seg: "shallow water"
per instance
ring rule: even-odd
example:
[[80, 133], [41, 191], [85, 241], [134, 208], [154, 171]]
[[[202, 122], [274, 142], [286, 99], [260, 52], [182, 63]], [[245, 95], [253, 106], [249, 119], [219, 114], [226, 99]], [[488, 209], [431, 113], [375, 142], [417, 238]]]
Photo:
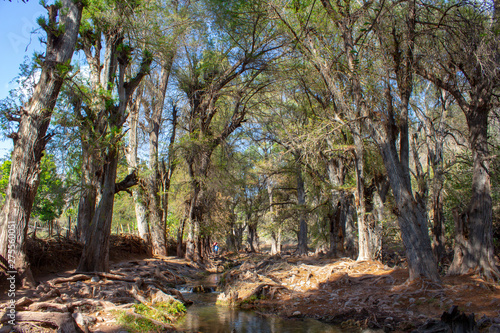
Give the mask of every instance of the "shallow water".
[[187, 314], [177, 322], [175, 326], [182, 330], [189, 332], [240, 333], [297, 333], [301, 332], [308, 333], [341, 333], [340, 329], [332, 325], [325, 324], [315, 320], [310, 319], [304, 320], [285, 319], [274, 316], [264, 316], [252, 311], [233, 309], [229, 307], [215, 305], [218, 292], [197, 294], [193, 293], [183, 293], [185, 298], [192, 300], [194, 304], [187, 308]]

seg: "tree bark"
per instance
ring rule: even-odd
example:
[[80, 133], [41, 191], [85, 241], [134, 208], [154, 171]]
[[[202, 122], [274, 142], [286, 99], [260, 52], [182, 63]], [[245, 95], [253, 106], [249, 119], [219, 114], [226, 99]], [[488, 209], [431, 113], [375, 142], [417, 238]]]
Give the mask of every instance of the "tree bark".
[[111, 229], [113, 205], [114, 207], [115, 183], [118, 158], [116, 149], [111, 149], [107, 155], [105, 160], [106, 164], [104, 171], [105, 176], [103, 186], [103, 191], [102, 196], [91, 223], [91, 229], [87, 236], [82, 255], [77, 271], [82, 272], [109, 272], [109, 241]]
[[422, 277], [426, 277], [434, 281], [440, 281], [431, 246], [427, 228], [427, 217], [425, 204], [421, 201], [417, 201], [413, 196], [411, 184], [407, 182], [408, 178], [404, 173], [403, 169], [399, 162], [397, 151], [394, 145], [395, 141], [388, 140], [386, 136], [381, 138], [381, 133], [379, 137], [381, 139], [379, 145], [396, 203], [398, 220], [409, 266], [410, 281]]
[[465, 274], [471, 271], [480, 273], [489, 279], [496, 278], [500, 278], [500, 275], [495, 265], [492, 237], [492, 206], [490, 172], [490, 161], [488, 147], [488, 114], [489, 109], [471, 109], [466, 115], [470, 133], [469, 140], [472, 152], [473, 162], [472, 195], [466, 214], [466, 225], [462, 228], [456, 231], [457, 234], [462, 233], [463, 242], [458, 242], [455, 247], [455, 256], [449, 270], [449, 274]]
[[[142, 97], [142, 87], [138, 87], [135, 100], [129, 107], [129, 124], [130, 128], [129, 133], [129, 143], [127, 151], [127, 159], [129, 167], [128, 169], [129, 173], [132, 172], [138, 168], [137, 162], [138, 140], [137, 135], [139, 122], [140, 108]], [[150, 236], [149, 227], [147, 219], [147, 213], [146, 206], [143, 201], [144, 199], [141, 195], [139, 187], [133, 187], [132, 192], [135, 208], [136, 222], [139, 235], [148, 245], [150, 242]]]
[[151, 232], [151, 240], [154, 254], [167, 256], [166, 241], [166, 215], [163, 216], [161, 204], [160, 184], [161, 182], [160, 176], [159, 155], [159, 142], [158, 142], [161, 126], [165, 96], [171, 70], [173, 60], [173, 56], [167, 63], [163, 65], [160, 76], [161, 76], [157, 86], [153, 87], [153, 92], [154, 100], [152, 114], [148, 116], [149, 148], [149, 166], [150, 176], [147, 180], [148, 208], [149, 223]]
[[[66, 67], [70, 65], [79, 29], [81, 19], [83, 4], [79, 1], [62, 0], [62, 11], [55, 5], [48, 6], [49, 19], [47, 24], [41, 25], [47, 34], [47, 44], [45, 58], [42, 63], [42, 71], [33, 95], [24, 109], [20, 119], [18, 131], [14, 135], [14, 147], [9, 181], [6, 192], [5, 203], [0, 214], [0, 255], [8, 260], [11, 270], [16, 270], [23, 284], [27, 286], [34, 286], [34, 280], [30, 270], [26, 255], [26, 240], [29, 220], [35, 195], [39, 184], [40, 162], [47, 142], [51, 136], [46, 134], [54, 107], [66, 74]], [[56, 21], [59, 14], [59, 22]]]
[[306, 214], [305, 209], [306, 209], [305, 204], [305, 187], [303, 178], [301, 165], [297, 153], [296, 160], [296, 168], [297, 190], [297, 197], [299, 220], [299, 225], [298, 240], [297, 253], [300, 255], [308, 255], [308, 228], [306, 219], [305, 214]]
[[[104, 160], [104, 169], [102, 194], [91, 224], [91, 228], [87, 234], [81, 259], [77, 270], [84, 272], [105, 272], [109, 270], [109, 239], [111, 232], [111, 226], [114, 202], [114, 196], [120, 189], [116, 182], [118, 159], [118, 146], [121, 139], [121, 129], [127, 118], [126, 109], [133, 94], [140, 82], [147, 73], [152, 60], [151, 55], [145, 54], [137, 74], [126, 83], [125, 74], [129, 65], [129, 57], [123, 55], [118, 46], [122, 44], [123, 38], [120, 33], [114, 32], [106, 35], [106, 50], [104, 66], [105, 76], [112, 78], [116, 75], [117, 79], [116, 87], [119, 101], [117, 105], [106, 103], [106, 114], [109, 127], [115, 131], [109, 133], [109, 140]], [[133, 179], [129, 186], [136, 184], [137, 179]]]

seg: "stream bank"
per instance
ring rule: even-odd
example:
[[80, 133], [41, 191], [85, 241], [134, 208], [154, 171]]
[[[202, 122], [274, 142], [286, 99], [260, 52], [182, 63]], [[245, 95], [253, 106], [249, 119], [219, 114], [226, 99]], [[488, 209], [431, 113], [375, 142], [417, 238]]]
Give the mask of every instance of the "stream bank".
[[[21, 289], [16, 292], [16, 311], [22, 320], [15, 329], [33, 332], [55, 332], [63, 325], [70, 325], [76, 331], [101, 332], [124, 332], [129, 329], [117, 320], [117, 311], [126, 311], [136, 318], [142, 318], [136, 306], [143, 304], [149, 306], [155, 297], [183, 300], [184, 296], [174, 286], [193, 283], [210, 273], [223, 272], [218, 281], [218, 302], [254, 312], [261, 317], [272, 315], [297, 321], [316, 319], [322, 322], [339, 325], [342, 331], [359, 331], [364, 328], [383, 329], [387, 331], [410, 332], [432, 320], [439, 320], [441, 315], [455, 305], [467, 314], [474, 314], [480, 331], [498, 328], [500, 324], [500, 293], [498, 284], [493, 284], [473, 275], [453, 277], [444, 277], [440, 285], [424, 281], [406, 283], [408, 272], [404, 267], [389, 267], [377, 262], [357, 262], [347, 258], [333, 259], [318, 257], [272, 256], [247, 253], [219, 257], [203, 266], [175, 257], [142, 258], [113, 263], [110, 273], [84, 274], [75, 274], [74, 269], [51, 267], [50, 275], [38, 278], [39, 284], [36, 289]], [[229, 306], [226, 315], [216, 315], [223, 318], [240, 318], [244, 322], [245, 311], [233, 312]], [[0, 304], [0, 316], [4, 316], [9, 305], [6, 293], [1, 293]], [[163, 331], [180, 331], [172, 317], [172, 323], [160, 323]], [[185, 304], [189, 307], [189, 300], [184, 300]], [[68, 255], [61, 250], [61, 255]]]

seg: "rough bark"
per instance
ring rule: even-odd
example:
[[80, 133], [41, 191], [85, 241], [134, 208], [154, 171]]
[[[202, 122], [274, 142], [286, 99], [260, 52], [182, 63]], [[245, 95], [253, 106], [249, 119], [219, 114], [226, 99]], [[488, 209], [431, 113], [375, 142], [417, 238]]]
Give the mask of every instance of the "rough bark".
[[395, 141], [380, 137], [382, 139], [379, 145], [396, 203], [398, 220], [409, 266], [410, 280], [426, 277], [434, 281], [439, 281], [439, 277], [431, 246], [427, 228], [427, 217], [425, 204], [421, 201], [417, 201], [413, 196], [411, 184], [407, 182], [408, 178], [404, 173], [403, 168], [399, 162], [397, 151], [394, 145]]
[[469, 140], [473, 157], [472, 195], [469, 205], [465, 214], [465, 224], [455, 232], [457, 236], [463, 240], [456, 243], [455, 248], [454, 259], [448, 273], [451, 274], [465, 274], [472, 271], [477, 272], [490, 279], [500, 277], [498, 270], [495, 265], [492, 238], [492, 206], [490, 172], [489, 171], [490, 163], [487, 138], [488, 120], [488, 110], [482, 109], [476, 109], [467, 113], [467, 120], [470, 132], [470, 136]]
[[306, 201], [305, 194], [305, 187], [304, 180], [302, 174], [302, 170], [300, 162], [296, 156], [296, 169], [297, 191], [297, 197], [299, 220], [299, 225], [298, 240], [297, 253], [300, 255], [308, 255], [308, 228], [306, 219], [305, 214], [306, 214], [305, 209], [306, 209], [305, 205]]
[[26, 255], [26, 247], [25, 240], [27, 235], [29, 218], [39, 182], [40, 164], [46, 144], [51, 136], [46, 134], [54, 107], [66, 74], [65, 67], [69, 66], [74, 50], [80, 24], [83, 4], [79, 1], [62, 0], [62, 11], [55, 4], [47, 7], [49, 18], [47, 24], [41, 25], [47, 34], [47, 45], [40, 78], [28, 103], [24, 108], [19, 120], [19, 127], [17, 133], [13, 134], [14, 142], [11, 169], [5, 199], [5, 203], [0, 214], [0, 255], [9, 260], [10, 270], [16, 270], [23, 284], [32, 286], [34, 282]]
[[159, 152], [159, 138], [163, 114], [163, 110], [166, 91], [168, 84], [173, 58], [162, 66], [159, 83], [152, 88], [153, 103], [151, 112], [146, 111], [146, 117], [148, 121], [147, 131], [149, 134], [149, 177], [146, 181], [146, 186], [148, 198], [148, 213], [151, 236], [151, 241], [154, 255], [167, 255], [166, 242], [166, 220], [163, 215], [161, 204], [160, 185], [161, 181], [160, 177]]
[[368, 226], [368, 222], [366, 218], [366, 205], [364, 193], [365, 191], [364, 163], [363, 159], [364, 153], [364, 146], [361, 138], [360, 127], [358, 126], [353, 126], [353, 134], [355, 149], [354, 156], [356, 176], [356, 182], [355, 201], [357, 213], [358, 235], [358, 261], [373, 259], [373, 254], [371, 253], [370, 242], [370, 235]]
[[106, 52], [104, 66], [104, 71], [107, 77], [117, 76], [116, 84], [119, 101], [117, 105], [106, 103], [106, 114], [109, 127], [118, 131], [110, 134], [110, 141], [104, 157], [103, 181], [102, 194], [91, 223], [91, 228], [86, 236], [86, 240], [78, 268], [82, 272], [96, 271], [107, 272], [109, 268], [109, 240], [111, 229], [112, 215], [116, 190], [116, 179], [118, 160], [118, 146], [122, 136], [119, 132], [127, 118], [126, 109], [133, 94], [142, 79], [147, 73], [152, 60], [150, 55], [146, 54], [142, 61], [139, 71], [133, 78], [126, 82], [125, 75], [129, 65], [129, 58], [121, 53], [119, 46], [123, 41], [123, 37], [117, 32], [106, 35]]
[[[129, 107], [129, 116], [128, 120], [130, 128], [129, 131], [129, 144], [127, 150], [128, 171], [131, 172], [138, 169], [137, 161], [138, 143], [137, 135], [138, 131], [140, 108], [142, 97], [142, 87], [138, 87], [135, 100]], [[150, 242], [150, 238], [149, 227], [147, 219], [147, 210], [140, 192], [140, 187], [133, 187], [132, 192], [135, 209], [136, 220], [139, 236], [148, 243]]]
[[273, 189], [272, 182], [269, 176], [266, 183], [266, 188], [268, 193], [269, 207], [269, 217], [270, 215], [269, 223], [273, 229], [271, 232], [271, 255], [275, 255], [281, 252], [280, 237], [281, 239], [281, 232], [278, 232], [278, 236], [274, 230], [275, 226], [275, 214], [276, 216], [273, 197]]

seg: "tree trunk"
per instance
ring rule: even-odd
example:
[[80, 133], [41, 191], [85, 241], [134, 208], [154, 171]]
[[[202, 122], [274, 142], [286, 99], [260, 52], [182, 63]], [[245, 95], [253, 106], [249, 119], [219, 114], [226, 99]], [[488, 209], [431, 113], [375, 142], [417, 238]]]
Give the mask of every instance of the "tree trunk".
[[147, 182], [149, 224], [150, 226], [153, 251], [155, 255], [167, 256], [166, 241], [166, 211], [164, 216], [162, 211], [160, 189], [160, 185], [159, 150], [158, 141], [161, 127], [164, 103], [166, 91], [168, 84], [173, 57], [170, 61], [162, 67], [160, 81], [154, 88], [155, 103], [153, 105], [153, 111], [148, 120], [149, 138], [149, 166], [150, 176]]
[[302, 174], [301, 165], [297, 155], [296, 158], [296, 167], [297, 189], [297, 197], [299, 220], [298, 244], [297, 251], [298, 255], [308, 255], [308, 229], [307, 222], [305, 216], [306, 212], [305, 211], [305, 189], [304, 182]]
[[118, 153], [116, 148], [111, 148], [106, 157], [105, 161], [103, 191], [102, 196], [91, 223], [91, 228], [89, 231], [77, 271], [82, 272], [109, 272], [109, 240], [111, 232], [112, 214], [114, 203], [115, 187], [115, 183], [118, 160]]
[[[63, 67], [70, 64], [78, 34], [82, 11], [82, 3], [78, 1], [62, 0], [62, 8], [61, 13], [55, 4], [47, 7], [49, 14], [48, 25], [41, 25], [47, 32], [47, 46], [41, 72], [40, 79], [31, 98], [20, 117], [20, 122], [18, 130], [14, 135], [14, 147], [9, 182], [7, 187], [4, 205], [0, 214], [0, 255], [8, 260], [11, 270], [16, 270], [23, 285], [34, 286], [34, 280], [27, 261], [25, 240], [27, 236], [28, 226], [33, 203], [39, 183], [40, 163], [46, 143], [50, 139], [50, 135], [46, 135], [52, 113], [66, 73]], [[58, 35], [55, 31], [64, 27], [64, 33]], [[59, 22], [56, 21], [59, 14]]]
[[199, 201], [200, 198], [203, 193], [202, 193], [200, 184], [195, 180], [192, 180], [193, 194], [190, 202], [189, 215], [189, 230], [187, 242], [186, 247], [186, 258], [195, 262], [201, 262], [202, 260], [200, 246], [200, 240], [201, 236], [200, 231], [200, 219], [202, 216], [202, 212], [203, 208]]
[[[142, 97], [142, 90], [140, 86], [137, 91], [134, 103], [129, 108], [129, 117], [128, 117], [130, 129], [129, 130], [129, 143], [127, 151], [127, 160], [129, 167], [128, 169], [129, 173], [137, 169], [137, 161], [138, 141], [137, 132], [138, 134], [139, 114]], [[135, 209], [136, 220], [139, 237], [143, 239], [146, 243], [150, 244], [150, 238], [149, 227], [147, 219], [147, 210], [143, 200], [145, 199], [141, 195], [139, 187], [133, 187], [132, 192]]]
[[256, 253], [256, 245], [255, 247], [257, 240], [257, 229], [255, 224], [248, 223], [248, 243], [250, 247], [250, 252], [254, 253], [255, 251]]
[[[78, 270], [83, 272], [104, 271], [109, 271], [109, 239], [111, 232], [111, 227], [115, 194], [137, 184], [137, 178], [134, 172], [126, 177], [122, 182], [116, 184], [116, 179], [118, 160], [118, 149], [122, 135], [121, 130], [126, 120], [126, 109], [133, 94], [143, 77], [148, 73], [152, 58], [149, 54], [144, 57], [141, 63], [139, 72], [129, 81], [125, 81], [125, 75], [129, 66], [129, 58], [120, 53], [125, 51], [119, 47], [123, 41], [123, 37], [118, 33], [114, 32], [106, 35], [106, 50], [103, 68], [106, 76], [111, 78], [116, 77], [116, 91], [118, 95], [118, 104], [105, 103], [105, 112], [108, 128], [113, 130], [107, 133], [108, 139], [106, 150], [104, 157], [102, 193], [87, 236]], [[111, 89], [112, 85], [107, 85], [107, 89]]]
[[488, 110], [486, 108], [472, 110], [466, 114], [470, 135], [469, 143], [472, 151], [473, 163], [472, 196], [466, 213], [467, 223], [463, 229], [455, 232], [462, 232], [463, 244], [456, 244], [455, 249], [455, 256], [448, 274], [465, 274], [471, 271], [480, 273], [489, 279], [496, 278], [500, 278], [500, 274], [495, 265], [492, 237], [492, 205], [490, 175], [490, 161], [488, 147], [488, 138], [487, 134], [488, 124]]
[[184, 257], [183, 242], [184, 231], [185, 227], [186, 217], [183, 217], [179, 226], [177, 234], [177, 246], [176, 255], [181, 258]]
[[360, 129], [359, 125], [353, 125], [353, 135], [355, 148], [354, 157], [355, 161], [356, 181], [355, 201], [357, 213], [358, 235], [358, 261], [368, 260], [372, 260], [372, 254], [370, 250], [370, 236], [366, 219], [366, 206], [364, 193], [365, 189], [364, 170], [364, 160], [363, 162], [364, 150], [363, 141], [361, 137]]
[[102, 170], [100, 166], [98, 166], [96, 162], [101, 162], [100, 158], [96, 158], [96, 154], [100, 153], [91, 148], [92, 145], [87, 138], [82, 137], [81, 139], [82, 153], [81, 182], [81, 190], [79, 202], [77, 219], [78, 237], [83, 243], [86, 239], [90, 224], [94, 215], [96, 206], [97, 198], [101, 182]]
[[398, 155], [395, 146], [395, 141], [387, 140], [387, 136], [379, 135], [380, 141], [379, 145], [390, 183], [396, 203], [398, 220], [409, 266], [410, 281], [422, 277], [426, 277], [434, 281], [440, 281], [439, 276], [434, 258], [428, 233], [426, 208], [423, 202], [415, 200], [412, 193], [411, 183], [408, 183], [408, 177], [404, 174], [403, 169], [399, 162]]

